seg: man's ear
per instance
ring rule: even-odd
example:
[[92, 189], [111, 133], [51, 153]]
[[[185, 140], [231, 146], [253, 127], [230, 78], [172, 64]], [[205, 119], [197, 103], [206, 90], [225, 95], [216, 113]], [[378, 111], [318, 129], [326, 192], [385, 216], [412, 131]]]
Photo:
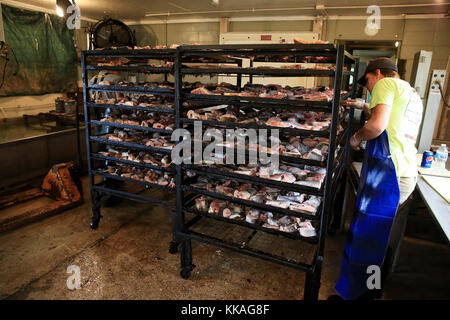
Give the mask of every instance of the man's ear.
[[375, 72], [376, 77], [379, 78], [381, 77], [379, 76], [383, 76], [380, 70], [381, 69], [376, 69]]

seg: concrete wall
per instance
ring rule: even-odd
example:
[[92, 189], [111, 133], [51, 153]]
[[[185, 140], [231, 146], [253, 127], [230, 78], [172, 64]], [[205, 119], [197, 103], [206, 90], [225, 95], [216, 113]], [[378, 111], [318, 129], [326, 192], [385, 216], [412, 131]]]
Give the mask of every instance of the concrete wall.
[[308, 21], [254, 21], [250, 22], [240, 21], [234, 21], [230, 23], [229, 28], [229, 32], [251, 32], [272, 31], [276, 31], [280, 32], [285, 31], [285, 32], [298, 31], [312, 31], [313, 25], [313, 21], [312, 20]]
[[443, 69], [445, 70], [450, 52], [450, 19], [442, 19], [428, 20], [423, 19], [419, 20], [405, 20], [405, 31], [403, 37], [403, 44], [401, 50], [400, 59], [407, 59], [405, 79], [410, 81], [412, 65], [414, 58], [414, 54], [422, 50], [432, 51], [433, 53], [430, 70], [437, 69]]
[[[0, 188], [6, 188], [11, 185], [25, 182], [31, 179], [44, 176], [53, 165], [60, 163], [77, 160], [77, 154], [76, 129], [70, 129], [64, 131], [42, 135], [37, 137], [6, 143], [0, 144], [0, 152], [2, 155], [2, 164], [0, 167]], [[84, 127], [80, 129], [80, 138], [81, 152], [83, 161], [87, 160], [86, 153], [85, 132]], [[86, 162], [83, 167], [86, 168]]]
[[187, 44], [197, 43], [202, 44], [216, 44], [219, 40], [219, 23], [211, 22], [213, 23], [191, 23], [169, 24], [137, 25], [131, 26], [131, 29], [136, 31], [137, 46], [149, 45], [154, 46], [156, 45]]
[[[450, 19], [446, 18], [437, 19], [381, 19], [381, 28], [376, 36], [370, 37], [363, 33], [367, 20], [327, 20], [324, 24], [324, 34], [322, 38], [331, 42], [338, 40], [351, 40], [378, 41], [382, 40], [401, 41], [400, 59], [406, 59], [406, 66], [405, 80], [410, 81], [414, 54], [421, 50], [433, 51], [431, 69], [445, 69], [450, 49]], [[208, 44], [219, 43], [219, 22], [209, 22], [207, 23], [173, 24], [161, 24], [132, 26], [136, 33], [139, 45], [151, 44], [149, 45], [164, 44], [170, 44], [174, 43], [181, 44], [190, 44], [196, 42], [202, 44]], [[292, 31], [313, 31], [313, 21], [304, 20], [300, 21], [233, 21], [229, 23], [229, 32], [250, 32], [271, 31], [275, 32]]]
[[381, 20], [381, 28], [376, 36], [370, 37], [364, 34], [365, 20], [333, 20], [327, 21], [326, 28], [326, 40], [333, 41], [336, 39], [349, 40], [383, 40], [402, 41], [400, 52], [400, 59], [406, 59], [406, 67], [405, 80], [410, 81], [412, 66], [415, 54], [421, 50], [433, 51], [431, 70], [436, 69], [445, 69], [450, 51], [450, 39], [449, 35], [450, 29], [450, 19], [410, 19], [406, 20]]

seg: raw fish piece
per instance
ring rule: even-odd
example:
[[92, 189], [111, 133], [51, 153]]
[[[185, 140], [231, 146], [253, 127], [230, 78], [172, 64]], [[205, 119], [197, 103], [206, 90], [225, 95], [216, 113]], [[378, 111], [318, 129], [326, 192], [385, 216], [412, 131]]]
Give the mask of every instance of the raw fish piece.
[[222, 210], [225, 206], [227, 204], [223, 201], [215, 200], [211, 202], [210, 207], [208, 213], [211, 213], [220, 214]]
[[237, 214], [235, 213], [231, 215], [230, 214], [229, 219], [239, 219], [243, 218], [241, 214]]
[[298, 204], [289, 206], [289, 210], [295, 211], [297, 212], [309, 214], [313, 214], [314, 215], [316, 211], [316, 208], [308, 204], [302, 203]]
[[313, 228], [305, 227], [301, 227], [303, 228], [299, 228], [299, 232], [302, 237], [314, 237], [316, 236], [316, 232], [315, 228], [311, 227]]
[[242, 191], [235, 190], [234, 194], [232, 195], [236, 198], [238, 198], [246, 200], [250, 200], [251, 196], [252, 195], [248, 192], [244, 190]]
[[271, 201], [266, 201], [265, 204], [269, 206], [272, 206], [281, 208], [286, 209], [290, 206], [290, 202], [288, 201], [283, 201], [273, 200], [269, 200]]
[[196, 198], [195, 201], [195, 208], [200, 211], [206, 211], [207, 209], [206, 204], [206, 200], [202, 198]]
[[279, 226], [273, 225], [267, 224], [269, 223], [264, 223], [262, 226], [262, 227], [272, 229], [279, 230]]
[[229, 208], [225, 208], [223, 211], [222, 215], [224, 216], [222, 217], [229, 218], [230, 218], [231, 214], [232, 216], [232, 212]]

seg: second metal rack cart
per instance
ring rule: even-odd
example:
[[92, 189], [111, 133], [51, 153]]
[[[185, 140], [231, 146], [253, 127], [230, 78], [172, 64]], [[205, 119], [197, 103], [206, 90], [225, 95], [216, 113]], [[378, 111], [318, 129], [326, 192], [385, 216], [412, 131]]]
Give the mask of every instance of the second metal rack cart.
[[[342, 100], [350, 96], [355, 98], [358, 61], [345, 51], [342, 45], [321, 44], [317, 45], [229, 45], [207, 46], [183, 46], [178, 48], [174, 59], [176, 127], [190, 129], [196, 121], [201, 121], [201, 127], [215, 127], [222, 131], [228, 128], [278, 129], [282, 134], [295, 135], [304, 139], [328, 139], [327, 153], [323, 158], [303, 157], [281, 154], [279, 158], [285, 164], [302, 170], [320, 166], [327, 170], [320, 187], [283, 181], [275, 181], [266, 177], [226, 170], [220, 166], [193, 164], [177, 164], [176, 169], [176, 209], [173, 214], [174, 241], [181, 244], [181, 277], [188, 278], [193, 269], [191, 239], [234, 250], [241, 253], [305, 271], [306, 279], [304, 294], [305, 299], [318, 299], [324, 251], [324, 241], [340, 178], [345, 173], [349, 155], [349, 141], [353, 111], [348, 109], [340, 113]], [[183, 88], [183, 76], [190, 74], [226, 74], [258, 76], [333, 77], [333, 93], [330, 100], [320, 101], [310, 101], [315, 99], [294, 99], [274, 93], [264, 96], [244, 92], [239, 82], [229, 93], [226, 88], [210, 91], [206, 85], [190, 93]], [[239, 109], [252, 108], [270, 108], [278, 111], [330, 113], [329, 127], [325, 130], [313, 130], [307, 127], [290, 127], [235, 121], [230, 123], [227, 119], [189, 118], [185, 113], [189, 110], [194, 113], [199, 109], [220, 105], [235, 106]], [[199, 58], [206, 63], [212, 63], [212, 57], [251, 58], [255, 61], [269, 62], [312, 63], [332, 63], [333, 67], [305, 69], [263, 68], [231, 68], [224, 66], [214, 67], [209, 66], [193, 68], [188, 67], [182, 62], [193, 57]], [[283, 215], [285, 220], [308, 224], [315, 227], [315, 233], [308, 234], [273, 228], [266, 223], [230, 218], [230, 212], [218, 215], [213, 206], [213, 202], [236, 208], [253, 209], [265, 214], [265, 219]], [[276, 201], [269, 201], [243, 196], [235, 192], [250, 187], [257, 191], [276, 190], [286, 198], [290, 194], [319, 203], [314, 214], [288, 207], [275, 206]], [[276, 241], [281, 246], [280, 238], [287, 238], [298, 243], [296, 251], [302, 251], [307, 244], [312, 254], [309, 261], [299, 261], [281, 254], [281, 247], [269, 252], [257, 247], [252, 247], [252, 243], [262, 241], [266, 234], [275, 237], [264, 241]], [[228, 180], [237, 190], [218, 184], [214, 187], [209, 183], [202, 187], [208, 179]], [[202, 182], [192, 184], [192, 179], [184, 180], [187, 172], [202, 178]], [[351, 93], [343, 92], [343, 85], [348, 85], [351, 75], [353, 80]], [[205, 199], [211, 200], [210, 210], [203, 210]], [[194, 207], [195, 202], [200, 201], [202, 210]], [[186, 214], [194, 217], [186, 220]], [[354, 72], [349, 71], [354, 64]], [[340, 127], [346, 123], [346, 129]]]
[[[112, 195], [142, 202], [149, 202], [174, 209], [174, 203], [155, 196], [152, 190], [175, 191], [173, 183], [169, 177], [174, 177], [175, 169], [170, 163], [170, 136], [174, 128], [173, 119], [175, 113], [174, 104], [174, 88], [167, 80], [168, 75], [173, 72], [174, 49], [132, 50], [125, 49], [86, 51], [82, 52], [82, 73], [84, 92], [87, 153], [88, 157], [89, 183], [91, 192], [93, 216], [91, 222], [91, 228], [96, 229], [101, 217], [100, 208]], [[141, 74], [164, 74], [164, 82], [155, 83], [101, 83], [91, 84], [88, 71], [98, 72], [103, 70], [118, 72], [131, 72]], [[121, 101], [117, 98], [108, 101], [92, 98], [91, 92], [109, 92], [116, 97], [126, 98]], [[99, 115], [95, 110], [111, 110], [119, 113], [119, 117], [109, 117], [105, 114], [102, 119], [98, 119]], [[172, 121], [172, 126], [164, 126], [153, 124], [163, 117]], [[119, 65], [96, 64], [110, 59], [114, 61], [125, 60], [125, 64]], [[95, 134], [96, 128], [110, 128], [102, 134]], [[136, 114], [147, 117], [145, 121], [136, 121]], [[162, 143], [161, 137], [168, 137], [166, 145]], [[157, 65], [151, 64], [150, 60], [159, 61]], [[124, 121], [130, 116], [135, 121]], [[117, 134], [111, 134], [110, 130], [116, 130]], [[108, 170], [103, 169], [100, 164], [107, 166]], [[97, 182], [95, 177], [101, 177], [101, 181]], [[132, 137], [142, 137], [141, 141]], [[173, 199], [170, 193], [166, 198]], [[153, 143], [158, 138], [160, 143]]]

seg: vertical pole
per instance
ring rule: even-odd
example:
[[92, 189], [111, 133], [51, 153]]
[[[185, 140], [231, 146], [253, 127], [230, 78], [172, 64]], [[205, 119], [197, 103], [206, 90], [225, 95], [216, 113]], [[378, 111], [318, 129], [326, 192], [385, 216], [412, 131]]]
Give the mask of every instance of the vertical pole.
[[[237, 86], [239, 89], [240, 92], [242, 85], [242, 75], [240, 72], [237, 76]], [[238, 59], [240, 60], [237, 62], [238, 67], [241, 68], [242, 66], [242, 59]]]
[[81, 174], [83, 170], [83, 166], [81, 152], [80, 132], [79, 117], [79, 110], [78, 95], [77, 93], [76, 106], [76, 120], [75, 118], [76, 124], [76, 128], [77, 148], [77, 153], [78, 169], [80, 174]]
[[93, 190], [94, 180], [92, 173], [91, 143], [90, 139], [91, 133], [90, 118], [90, 114], [88, 104], [89, 99], [88, 80], [89, 82], [86, 67], [86, 53], [82, 52], [81, 60], [82, 68], [83, 93], [84, 107], [84, 111], [86, 134], [87, 161], [88, 165], [89, 186], [90, 188], [92, 205], [93, 215], [91, 223], [91, 228], [95, 229], [98, 225], [99, 220], [101, 217], [98, 204], [99, 199], [98, 192]]
[[[340, 180], [342, 184], [340, 190], [336, 204], [335, 208], [337, 208], [338, 212], [335, 212], [333, 217], [332, 230], [333, 232], [338, 229], [342, 229], [344, 225], [345, 215], [345, 211], [347, 204], [346, 198], [348, 195], [348, 187], [347, 185], [348, 181], [347, 177], [349, 168], [350, 144], [349, 145], [350, 138], [352, 134], [352, 124], [354, 116], [354, 109], [349, 107], [349, 115], [348, 122], [347, 135], [345, 138], [345, 153], [344, 160], [342, 164], [343, 168], [343, 174]], [[359, 57], [354, 62], [355, 66], [354, 69], [354, 73], [352, 85], [351, 97], [352, 99], [356, 98], [357, 86], [357, 77], [359, 65]]]
[[[184, 185], [183, 176], [182, 164], [178, 164], [176, 167], [176, 208], [172, 215], [173, 225], [173, 236], [174, 238], [172, 243], [181, 243], [180, 253], [181, 267], [181, 274], [184, 279], [188, 278], [191, 270], [193, 269], [192, 260], [191, 240], [183, 238], [178, 234], [181, 232], [185, 232], [185, 221], [183, 208], [184, 204], [183, 185]], [[175, 125], [176, 129], [181, 129], [181, 120], [180, 122], [183, 101], [182, 92], [182, 78], [181, 69], [182, 65], [181, 56], [181, 50], [177, 48], [174, 61], [175, 93]], [[182, 141], [177, 141], [174, 143], [178, 144]]]
[[329, 146], [327, 164], [327, 171], [326, 182], [324, 188], [325, 204], [323, 207], [320, 223], [320, 234], [318, 246], [319, 248], [317, 255], [321, 256], [323, 255], [325, 234], [327, 223], [327, 221], [331, 207], [332, 185], [332, 177], [331, 173], [333, 172], [335, 160], [334, 158], [336, 147], [336, 136], [339, 117], [339, 110], [341, 95], [341, 89], [343, 74], [343, 63], [344, 53], [343, 46], [338, 44], [337, 46], [336, 65], [336, 69], [334, 83], [334, 96], [332, 104], [332, 120], [330, 125]]
[[341, 89], [343, 77], [343, 73], [344, 51], [343, 46], [338, 44], [337, 46], [336, 59], [336, 67], [334, 83], [334, 96], [332, 104], [332, 118], [330, 126], [329, 145], [327, 163], [327, 174], [324, 189], [324, 199], [321, 200], [325, 202], [324, 203], [320, 220], [318, 246], [314, 263], [313, 264], [313, 270], [307, 274], [305, 288], [305, 297], [312, 297], [316, 298], [320, 287], [321, 267], [323, 259], [324, 247], [324, 243], [327, 230], [328, 220], [331, 209], [333, 191], [332, 188], [332, 174], [335, 162], [336, 138], [339, 116], [339, 109], [341, 97]]
[[[180, 242], [177, 235], [178, 232], [181, 232], [184, 224], [182, 212], [183, 204], [183, 192], [182, 188], [183, 182], [183, 178], [181, 164], [176, 164], [176, 202], [175, 211], [173, 211], [173, 241], [178, 243]], [[174, 87], [175, 93], [174, 97], [175, 113], [175, 128], [180, 130], [181, 126], [180, 119], [181, 117], [182, 99], [182, 78], [180, 70], [181, 64], [181, 57], [179, 49], [176, 49], [174, 60]], [[181, 141], [176, 141], [175, 144], [178, 145]]]
[[[253, 75], [250, 75], [249, 78], [249, 83], [252, 84], [253, 84]], [[250, 60], [250, 68], [253, 68], [253, 60]]]
[[[348, 163], [350, 151], [350, 143], [349, 145], [350, 138], [352, 134], [352, 124], [354, 116], [354, 109], [350, 108], [348, 129], [348, 134], [346, 138], [345, 160], [344, 164], [348, 167]], [[359, 70], [359, 58], [356, 58], [355, 61], [354, 73], [352, 85], [352, 89], [351, 98], [354, 99], [356, 98], [357, 88], [357, 78]]]

